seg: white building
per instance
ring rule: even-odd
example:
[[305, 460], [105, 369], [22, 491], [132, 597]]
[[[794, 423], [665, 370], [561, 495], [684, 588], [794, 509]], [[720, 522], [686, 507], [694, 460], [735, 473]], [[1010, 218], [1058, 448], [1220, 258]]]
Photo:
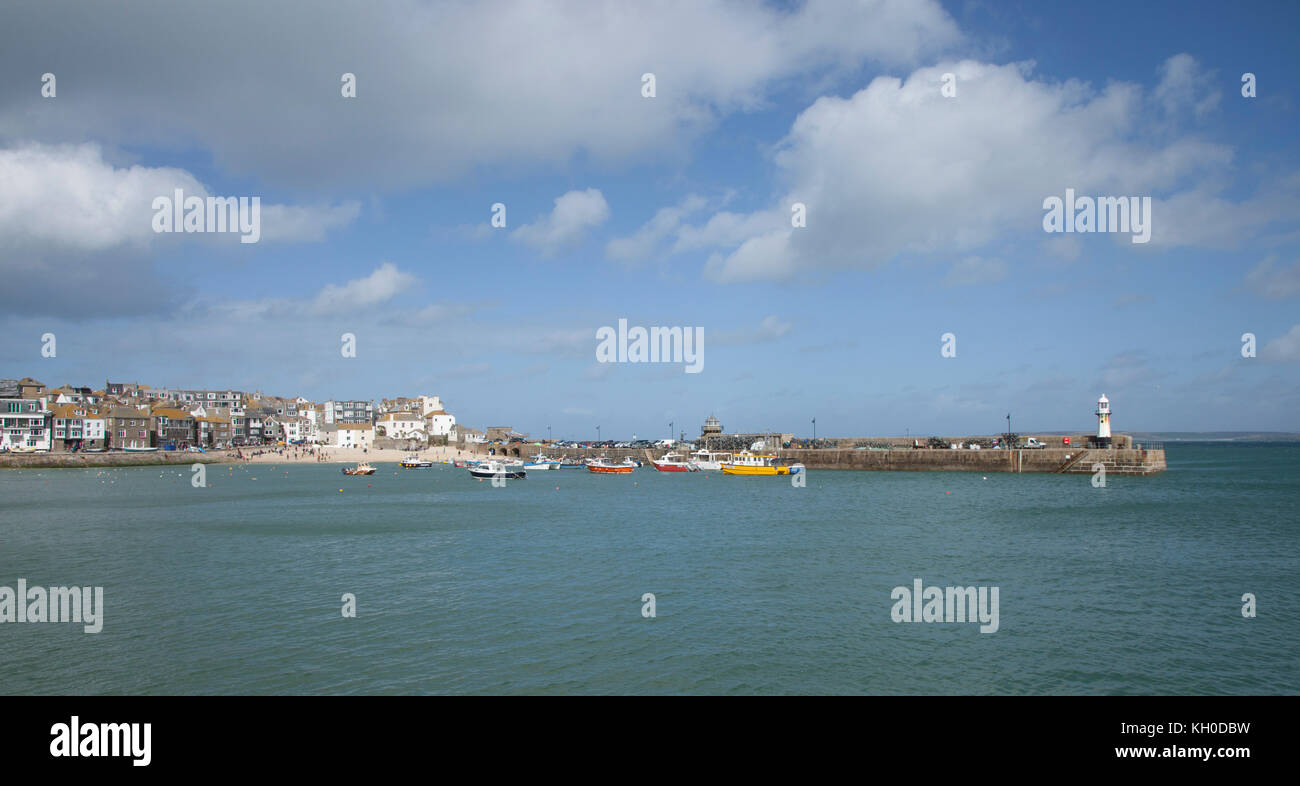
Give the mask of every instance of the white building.
[[441, 409], [437, 409], [426, 414], [424, 418], [426, 432], [431, 436], [448, 436], [449, 440], [453, 439], [451, 435], [456, 425], [455, 417]]
[[84, 440], [88, 443], [94, 442], [102, 444], [105, 439], [106, 433], [106, 419], [100, 409], [88, 409], [86, 416], [83, 420], [83, 428]]
[[376, 426], [384, 429], [386, 438], [407, 439], [411, 438], [422, 439], [426, 438], [425, 421], [413, 412], [390, 412], [380, 417]]
[[368, 424], [339, 424], [334, 434], [336, 442], [332, 443], [334, 447], [343, 448], [372, 447], [374, 439], [374, 427]]
[[0, 449], [25, 451], [30, 450], [49, 450], [51, 446], [51, 431], [46, 414], [39, 401], [32, 399], [0, 399]]
[[486, 439], [485, 435], [481, 432], [469, 427], [461, 425], [453, 425], [448, 435], [448, 442], [463, 441], [467, 443], [480, 444], [484, 443]]
[[427, 417], [430, 413], [444, 409], [444, 408], [439, 396], [430, 396], [422, 395], [418, 397], [420, 405], [419, 414], [423, 417]]

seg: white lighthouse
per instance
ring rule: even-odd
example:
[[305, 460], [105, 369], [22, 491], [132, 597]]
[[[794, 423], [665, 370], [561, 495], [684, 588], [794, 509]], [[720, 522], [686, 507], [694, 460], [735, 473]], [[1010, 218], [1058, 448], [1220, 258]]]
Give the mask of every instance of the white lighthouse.
[[1111, 447], [1110, 408], [1109, 400], [1104, 393], [1098, 400], [1096, 414], [1098, 418], [1098, 433], [1096, 439], [1096, 447], [1107, 448]]

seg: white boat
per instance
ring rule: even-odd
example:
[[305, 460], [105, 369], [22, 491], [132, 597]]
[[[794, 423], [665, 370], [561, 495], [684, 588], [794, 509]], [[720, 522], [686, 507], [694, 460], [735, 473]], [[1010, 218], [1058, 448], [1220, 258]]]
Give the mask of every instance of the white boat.
[[733, 456], [728, 452], [716, 452], [705, 450], [700, 450], [691, 454], [691, 460], [700, 470], [707, 471], [721, 471], [723, 464], [731, 461]]
[[544, 455], [539, 453], [531, 458], [530, 461], [524, 464], [525, 470], [543, 471], [556, 470], [560, 469], [560, 461], [548, 458]]
[[126, 452], [156, 452], [160, 449], [156, 447], [126, 447], [122, 449]]
[[412, 454], [404, 458], [400, 465], [404, 469], [432, 468], [434, 462], [427, 460], [421, 460], [417, 454]]
[[699, 467], [692, 461], [680, 454], [673, 452], [669, 452], [657, 460], [652, 462], [655, 469], [661, 472], [690, 472], [699, 471]]
[[477, 478], [494, 478], [501, 477], [511, 479], [522, 479], [526, 477], [526, 469], [522, 463], [512, 463], [508, 464], [498, 460], [492, 460], [475, 465], [468, 468], [471, 475]]

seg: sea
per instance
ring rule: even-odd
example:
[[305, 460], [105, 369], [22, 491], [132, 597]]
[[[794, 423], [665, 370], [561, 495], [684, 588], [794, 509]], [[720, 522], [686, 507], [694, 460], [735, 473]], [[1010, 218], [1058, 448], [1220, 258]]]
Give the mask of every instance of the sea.
[[[0, 587], [103, 587], [102, 631], [66, 622], [0, 622], [0, 694], [147, 695], [275, 694], [1137, 694], [1294, 694], [1300, 691], [1300, 443], [1167, 443], [1168, 472], [1144, 477], [1073, 475], [810, 471], [800, 486], [786, 477], [733, 477], [714, 472], [598, 475], [581, 470], [543, 471], [497, 486], [447, 465], [411, 471], [383, 462], [374, 476], [344, 477], [338, 465], [207, 465], [201, 478], [189, 466], [0, 471]], [[918, 588], [982, 588], [986, 623], [968, 605], [924, 609], [908, 595]]]

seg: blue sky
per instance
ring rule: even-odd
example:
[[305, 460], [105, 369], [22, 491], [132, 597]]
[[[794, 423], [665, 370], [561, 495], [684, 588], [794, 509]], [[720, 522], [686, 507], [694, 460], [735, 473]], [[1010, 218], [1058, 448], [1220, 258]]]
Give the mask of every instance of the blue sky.
[[[588, 3], [383, 3], [383, 13], [321, 3], [234, 4], [217, 9], [145, 3], [112, 12], [93, 2], [18, 8], [0, 38], [0, 264], [5, 280], [0, 375], [98, 386], [106, 377], [165, 386], [251, 389], [317, 399], [439, 394], [462, 423], [568, 436], [667, 435], [670, 420], [690, 435], [713, 413], [731, 430], [773, 429], [834, 435], [995, 432], [1009, 410], [1021, 430], [1088, 429], [1099, 394], [1112, 398], [1117, 430], [1300, 430], [1300, 187], [1295, 4], [810, 2], [766, 5], [700, 1], [642, 8]], [[263, 239], [253, 245], [226, 236], [153, 234], [151, 201], [177, 187], [208, 195], [261, 197]], [[1041, 201], [1069, 189], [1091, 196], [1152, 196], [1152, 242], [1138, 246], [1125, 235], [1047, 235]], [[633, 325], [703, 327], [702, 373], [671, 364], [597, 364], [595, 330], [623, 318]], [[357, 74], [357, 98], [340, 96], [343, 72]], [[807, 227], [790, 227], [791, 203], [807, 206]], [[341, 357], [340, 334], [357, 336], [357, 357]], [[956, 335], [956, 357], [940, 357], [942, 333]], [[1257, 97], [1241, 96], [1242, 73], [1256, 74]], [[506, 204], [506, 228], [489, 226], [495, 202]], [[41, 357], [42, 334], [57, 336], [57, 357]], [[1256, 335], [1257, 357], [1241, 357], [1244, 332]], [[656, 97], [641, 96], [644, 72], [656, 74]], [[56, 96], [41, 96], [43, 73], [56, 74]], [[957, 95], [941, 96], [942, 74], [956, 75]]]

